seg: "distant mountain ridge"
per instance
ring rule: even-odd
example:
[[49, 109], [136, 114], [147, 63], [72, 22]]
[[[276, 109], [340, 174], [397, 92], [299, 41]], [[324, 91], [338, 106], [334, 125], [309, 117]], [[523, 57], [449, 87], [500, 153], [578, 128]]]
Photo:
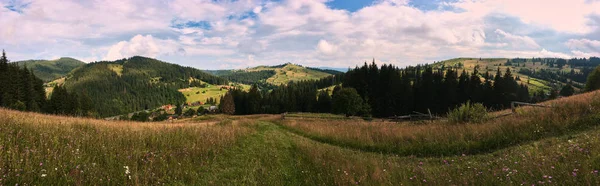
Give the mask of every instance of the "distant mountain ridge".
[[63, 57], [55, 60], [29, 60], [13, 62], [16, 63], [21, 67], [25, 66], [32, 71], [34, 74], [45, 82], [49, 82], [59, 78], [65, 76], [70, 72], [75, 69], [86, 64], [79, 60], [72, 58], [67, 57]]

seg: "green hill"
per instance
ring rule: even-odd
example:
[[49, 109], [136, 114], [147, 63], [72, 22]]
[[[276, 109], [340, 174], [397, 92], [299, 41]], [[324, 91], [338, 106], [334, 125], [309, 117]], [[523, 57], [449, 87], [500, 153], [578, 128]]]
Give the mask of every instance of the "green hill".
[[169, 104], [183, 103], [187, 100], [184, 95], [177, 90], [181, 89], [196, 86], [206, 83], [218, 85], [228, 84], [227, 80], [190, 67], [184, 67], [149, 58], [141, 57], [133, 57], [128, 59], [113, 61], [106, 61], [87, 64], [73, 71], [66, 79], [64, 83], [68, 90], [72, 92], [76, 92], [89, 95], [97, 112], [103, 117], [118, 115], [146, 109], [156, 108], [162, 105]]
[[501, 72], [505, 72], [506, 68], [511, 68], [513, 73], [520, 83], [528, 85], [531, 93], [542, 90], [546, 92], [559, 89], [564, 85], [571, 82], [577, 88], [581, 89], [584, 85], [587, 77], [599, 59], [593, 58], [586, 60], [573, 59], [569, 60], [554, 58], [516, 58], [512, 59], [502, 58], [457, 58], [433, 63], [435, 69], [453, 68], [466, 71], [471, 74], [477, 66], [481, 75], [485, 74], [486, 70], [490, 75], [494, 75], [499, 67]]
[[64, 76], [66, 75], [74, 69], [79, 67], [85, 64], [85, 63], [76, 59], [65, 57], [59, 59], [53, 60], [32, 60], [20, 61], [16, 62], [20, 67], [26, 66], [33, 71], [35, 75], [44, 81], [49, 82]]
[[240, 70], [226, 70], [206, 71], [208, 72], [227, 79], [233, 82], [237, 82], [247, 84], [258, 84], [265, 83], [273, 85], [279, 85], [286, 84], [290, 82], [294, 82], [306, 80], [315, 80], [341, 73], [333, 70], [324, 70], [315, 68], [305, 67], [295, 64], [287, 63], [282, 65], [272, 66], [261, 66]]

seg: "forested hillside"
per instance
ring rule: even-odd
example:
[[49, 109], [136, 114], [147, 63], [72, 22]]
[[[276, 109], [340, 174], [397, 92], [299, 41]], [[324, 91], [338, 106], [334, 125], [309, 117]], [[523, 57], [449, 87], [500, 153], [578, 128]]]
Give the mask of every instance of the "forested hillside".
[[597, 65], [600, 65], [600, 58], [594, 57], [589, 58], [575, 58], [571, 59], [549, 58], [515, 58], [511, 59], [501, 58], [459, 58], [442, 61], [433, 64], [434, 70], [444, 70], [450, 67], [460, 71], [465, 70], [471, 74], [476, 66], [481, 73], [488, 72], [493, 74], [499, 68], [504, 72], [508, 67], [512, 70], [518, 82], [528, 86], [532, 93], [537, 93], [544, 90], [548, 95], [552, 91], [558, 91], [568, 83], [578, 89], [582, 89], [589, 74]]
[[132, 58], [108, 62], [110, 61], [97, 62], [88, 64], [72, 72], [71, 76], [66, 79], [65, 84], [68, 91], [75, 92], [86, 93], [90, 98], [96, 110], [102, 117], [118, 115], [131, 112], [155, 108], [165, 104], [170, 104], [185, 103], [185, 96], [179, 92], [178, 89], [199, 85], [203, 82], [218, 85], [228, 84], [227, 80], [212, 75], [196, 69], [167, 63], [150, 58], [140, 57], [132, 57]]
[[66, 75], [74, 69], [86, 64], [76, 59], [64, 57], [56, 60], [33, 60], [21, 61], [15, 62], [21, 67], [27, 67], [31, 71], [39, 78], [45, 82], [49, 82]]
[[331, 70], [307, 67], [290, 63], [274, 66], [261, 66], [240, 70], [220, 70], [206, 71], [217, 76], [225, 78], [233, 82], [248, 84], [258, 84], [259, 87], [271, 89], [276, 88], [273, 86], [284, 85], [293, 82], [297, 82], [311, 80], [316, 80], [338, 74], [342, 74], [342, 72]]

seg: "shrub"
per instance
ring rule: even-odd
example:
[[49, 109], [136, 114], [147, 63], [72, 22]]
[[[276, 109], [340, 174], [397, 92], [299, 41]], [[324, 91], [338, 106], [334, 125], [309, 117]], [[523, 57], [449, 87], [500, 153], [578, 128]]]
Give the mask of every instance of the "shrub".
[[480, 103], [477, 103], [473, 104], [469, 102], [463, 104], [459, 107], [451, 111], [447, 114], [448, 120], [452, 123], [480, 123], [486, 121], [488, 118], [487, 108]]
[[191, 108], [187, 110], [184, 114], [184, 116], [189, 117], [193, 117], [191, 116], [197, 115], [197, 111]]
[[591, 91], [595, 90], [600, 89], [600, 66], [598, 66], [591, 72], [587, 79], [586, 85], [584, 90], [587, 91]]

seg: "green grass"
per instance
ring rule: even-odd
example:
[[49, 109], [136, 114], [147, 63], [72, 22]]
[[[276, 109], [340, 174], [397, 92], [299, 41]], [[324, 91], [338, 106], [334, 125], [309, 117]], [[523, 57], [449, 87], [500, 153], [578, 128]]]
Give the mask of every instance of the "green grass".
[[[600, 94], [592, 93], [546, 103], [559, 106], [552, 109], [524, 108], [519, 110], [520, 114], [479, 124], [448, 125], [444, 123], [409, 123], [369, 122], [357, 120], [294, 119], [281, 122], [276, 115], [236, 116], [214, 115], [171, 123], [146, 123], [116, 122], [88, 119], [82, 119], [26, 113], [0, 109], [0, 185], [232, 185], [492, 185], [534, 185], [548, 184], [571, 185], [600, 185], [600, 125], [600, 116], [597, 112], [600, 107]], [[368, 145], [387, 143], [391, 138], [398, 147], [420, 146], [421, 151], [435, 155], [437, 151], [458, 153], [440, 154], [421, 158], [418, 154], [386, 153], [313, 139], [302, 126], [319, 129], [315, 135], [336, 137], [335, 140], [358, 139], [360, 143]], [[487, 151], [475, 154], [464, 151], [462, 144], [479, 144], [487, 141], [494, 146], [469, 146]], [[308, 116], [320, 114], [301, 114]]]
[[199, 101], [203, 103], [205, 103], [208, 98], [213, 98], [217, 100], [218, 103], [220, 101], [220, 97], [224, 95], [228, 90], [226, 89], [221, 89], [222, 86], [219, 86], [209, 85], [205, 88], [193, 87], [179, 90], [186, 98], [186, 102], [191, 103]]
[[278, 68], [262, 66], [256, 67], [247, 70], [250, 71], [273, 70], [277, 73], [269, 79], [265, 80], [269, 83], [276, 85], [286, 84], [290, 82], [294, 82], [306, 80], [315, 80], [323, 78], [331, 75], [331, 74], [309, 69], [304, 67], [293, 64], [286, 64], [285, 66]]

